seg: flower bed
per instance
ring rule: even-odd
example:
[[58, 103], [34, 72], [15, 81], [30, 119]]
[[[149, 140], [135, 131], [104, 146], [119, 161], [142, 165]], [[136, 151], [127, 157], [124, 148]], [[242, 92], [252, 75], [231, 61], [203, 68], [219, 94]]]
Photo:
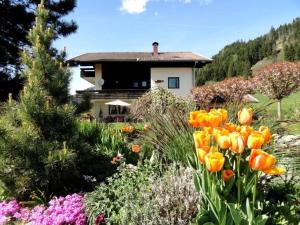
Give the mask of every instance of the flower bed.
[[49, 202], [48, 207], [41, 205], [36, 206], [32, 209], [25, 208], [19, 203], [16, 200], [0, 202], [0, 225], [5, 224], [10, 221], [14, 221], [18, 220], [26, 223], [29, 222], [33, 225], [61, 225], [65, 224], [76, 225], [86, 225], [86, 217], [84, 211], [84, 206], [82, 202], [83, 200], [83, 196], [78, 194], [72, 194], [65, 197], [54, 198]]

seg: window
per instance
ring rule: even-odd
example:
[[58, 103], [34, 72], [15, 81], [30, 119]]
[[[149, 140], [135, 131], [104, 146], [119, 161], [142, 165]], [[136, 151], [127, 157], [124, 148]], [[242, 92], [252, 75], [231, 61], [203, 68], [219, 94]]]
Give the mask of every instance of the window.
[[168, 80], [168, 88], [171, 89], [179, 89], [179, 77], [169, 77]]
[[133, 83], [133, 87], [136, 88], [140, 87], [139, 86], [139, 82], [135, 81]]
[[147, 87], [147, 81], [142, 81], [142, 87]]

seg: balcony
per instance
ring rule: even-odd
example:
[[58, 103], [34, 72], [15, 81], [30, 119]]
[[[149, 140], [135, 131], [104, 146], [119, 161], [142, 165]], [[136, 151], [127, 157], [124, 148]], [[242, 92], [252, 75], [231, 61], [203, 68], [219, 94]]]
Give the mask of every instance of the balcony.
[[91, 94], [91, 98], [92, 100], [101, 99], [136, 99], [140, 97], [148, 91], [150, 89], [106, 89], [104, 90], [90, 90], [76, 91], [78, 97], [83, 94], [85, 93], [89, 93]]

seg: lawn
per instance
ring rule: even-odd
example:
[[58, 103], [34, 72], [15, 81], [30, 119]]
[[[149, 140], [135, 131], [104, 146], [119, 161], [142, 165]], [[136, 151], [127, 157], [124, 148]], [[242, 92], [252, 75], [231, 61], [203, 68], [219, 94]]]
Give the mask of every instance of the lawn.
[[[287, 120], [297, 120], [298, 122], [293, 124], [288, 127], [291, 133], [300, 134], [300, 121], [299, 123], [300, 115], [300, 91], [299, 91], [287, 97], [282, 100], [282, 110], [283, 118]], [[277, 105], [275, 101], [271, 100], [267, 97], [264, 96], [260, 94], [256, 94], [255, 97], [261, 102], [253, 104], [253, 107], [258, 109], [264, 107], [266, 107], [266, 109], [268, 113], [272, 118], [276, 118], [277, 114]]]

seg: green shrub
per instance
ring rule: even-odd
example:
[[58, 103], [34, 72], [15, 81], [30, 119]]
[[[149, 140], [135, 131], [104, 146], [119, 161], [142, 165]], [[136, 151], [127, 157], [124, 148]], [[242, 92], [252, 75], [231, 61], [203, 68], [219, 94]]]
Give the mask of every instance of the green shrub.
[[158, 88], [148, 92], [141, 97], [137, 100], [131, 105], [130, 112], [133, 118], [139, 120], [143, 120], [147, 122], [151, 121], [153, 116], [166, 114], [171, 113], [175, 108], [179, 112], [177, 113], [186, 114], [195, 108], [195, 104], [189, 99], [185, 99], [174, 94], [167, 90], [163, 88]]
[[156, 167], [148, 163], [144, 165], [139, 164], [137, 167], [126, 165], [120, 166], [120, 171], [107, 180], [107, 184], [103, 183], [99, 186], [93, 192], [88, 194], [85, 200], [86, 210], [88, 217], [88, 224], [94, 224], [97, 216], [103, 213], [107, 219], [107, 224], [121, 224], [121, 219], [119, 212], [124, 207], [128, 194], [132, 195], [133, 197], [138, 196], [141, 189], [142, 188], [149, 185], [149, 181], [155, 173]]
[[102, 184], [93, 192], [88, 194], [85, 201], [89, 224], [94, 224], [96, 217], [101, 214], [104, 214], [106, 218], [106, 224], [110, 225], [115, 224], [138, 225], [158, 225], [173, 225], [177, 224], [184, 225], [191, 224], [192, 220], [197, 213], [197, 209], [198, 195], [195, 190], [192, 177], [193, 175], [190, 169], [179, 166], [173, 165], [167, 169], [163, 175], [161, 176], [157, 166], [146, 161], [144, 165], [140, 164], [136, 167], [124, 167], [108, 181], [108, 184]]
[[144, 224], [151, 225], [186, 225], [191, 224], [198, 211], [197, 204], [199, 200], [198, 195], [194, 187], [193, 180], [193, 173], [191, 169], [173, 164], [164, 174], [162, 177], [155, 177], [150, 180], [149, 185], [142, 187], [138, 195], [138, 196], [128, 193], [124, 207], [120, 210], [121, 224], [136, 225], [140, 225]]

